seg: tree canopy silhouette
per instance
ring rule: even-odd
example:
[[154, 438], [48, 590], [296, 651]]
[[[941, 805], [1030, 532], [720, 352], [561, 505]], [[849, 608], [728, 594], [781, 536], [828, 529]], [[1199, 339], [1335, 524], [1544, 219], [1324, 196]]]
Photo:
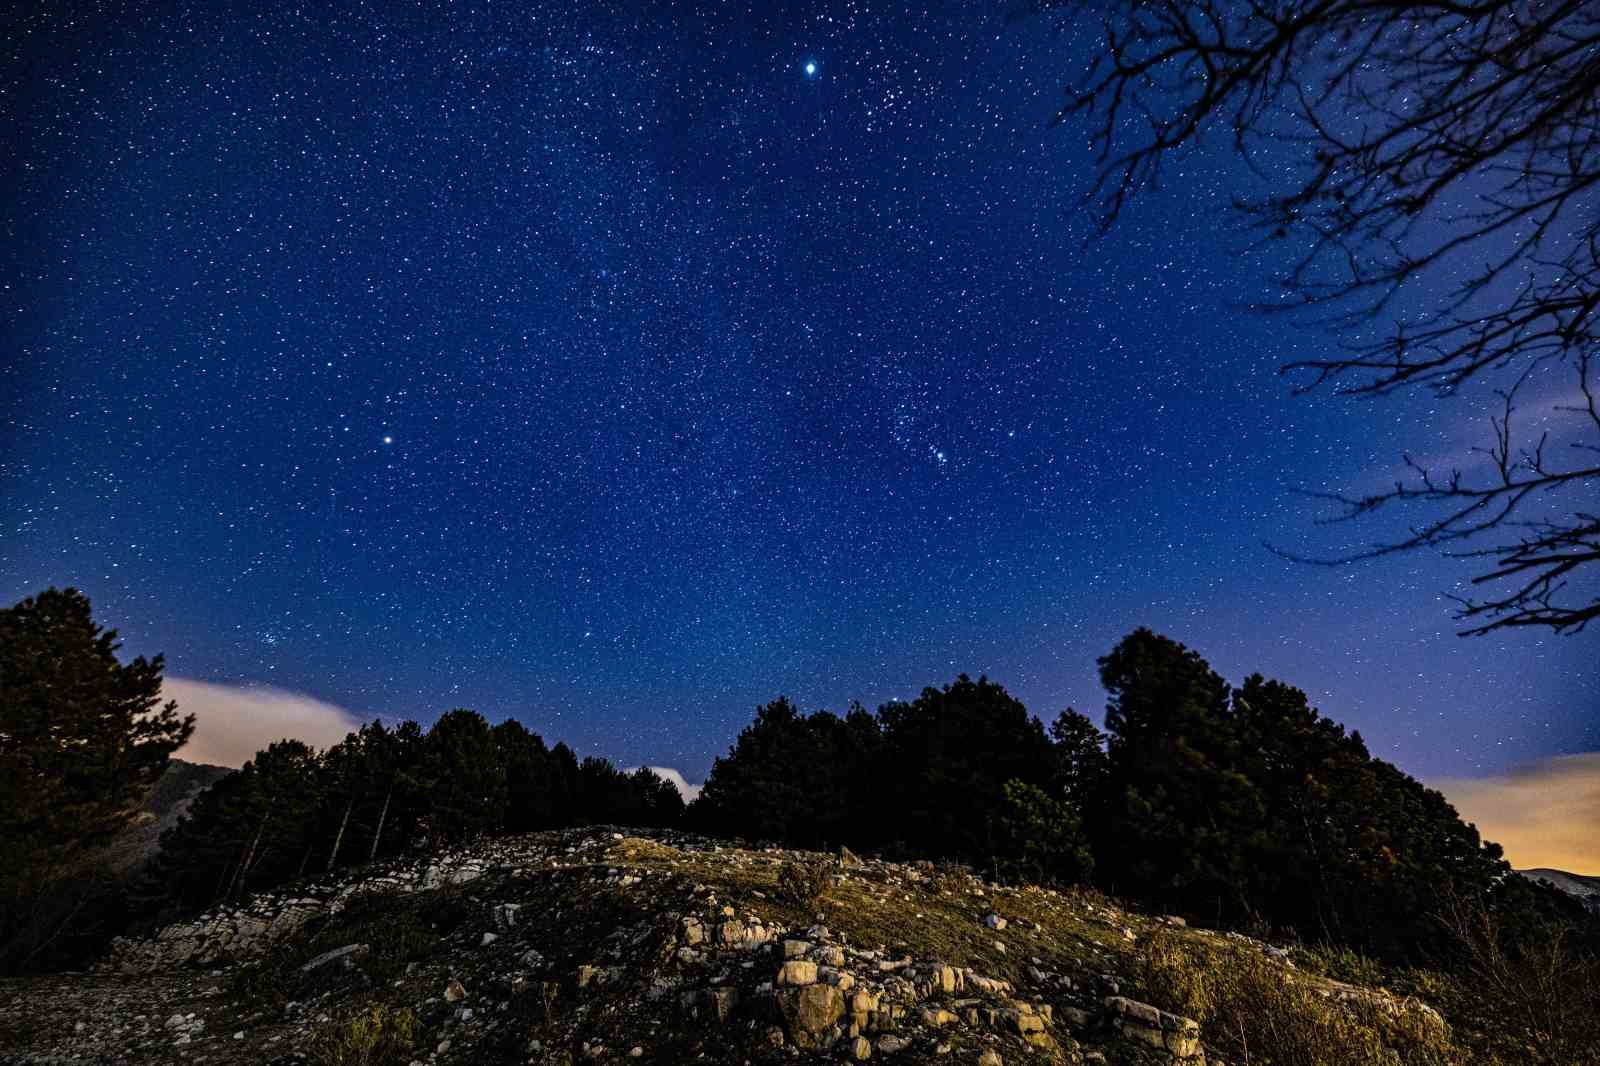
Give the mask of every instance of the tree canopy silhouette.
[[1370, 548], [1316, 561], [1332, 564], [1427, 547], [1476, 561], [1483, 595], [1458, 599], [1467, 634], [1523, 625], [1575, 633], [1600, 614], [1600, 403], [1600, 107], [1600, 6], [1580, 2], [1368, 3], [1357, 0], [1199, 0], [1193, 3], [1064, 0], [1044, 6], [1098, 12], [1106, 46], [1057, 117], [1088, 121], [1098, 149], [1099, 174], [1091, 195], [1107, 228], [1140, 190], [1158, 181], [1167, 162], [1212, 134], [1229, 137], [1269, 191], [1237, 201], [1263, 242], [1290, 242], [1278, 309], [1303, 310], [1344, 338], [1337, 353], [1284, 366], [1303, 375], [1301, 390], [1323, 385], [1370, 396], [1416, 387], [1447, 395], [1471, 393], [1487, 405], [1488, 443], [1461, 466], [1428, 464], [1406, 456], [1409, 475], [1386, 490], [1353, 494], [1313, 492], [1335, 505], [1334, 521], [1402, 511], [1409, 527]]
[[49, 589], [0, 612], [0, 965], [22, 965], [70, 926], [83, 895], [62, 889], [68, 878], [81, 877], [95, 850], [131, 820], [172, 754], [193, 733], [193, 716], [179, 718], [174, 702], [159, 702], [164, 659], [139, 657], [125, 664], [117, 661], [117, 633], [94, 624], [89, 600], [76, 589]]

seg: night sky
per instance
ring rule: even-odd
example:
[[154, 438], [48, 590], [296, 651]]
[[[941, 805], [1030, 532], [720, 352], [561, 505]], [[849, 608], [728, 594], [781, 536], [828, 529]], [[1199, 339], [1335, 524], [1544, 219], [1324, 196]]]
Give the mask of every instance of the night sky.
[[365, 717], [433, 717], [463, 705], [625, 764], [673, 765], [697, 781], [759, 704], [785, 693], [807, 709], [885, 702], [967, 673], [997, 678], [1039, 715], [1104, 708], [1093, 660], [1141, 623], [1198, 648], [1231, 681], [1256, 669], [1303, 687], [1325, 712], [1362, 730], [1374, 752], [1423, 777], [1485, 773], [1557, 753], [1600, 749], [1600, 683], [1592, 639], [1528, 632], [1457, 638], [1448, 600], [1474, 569], [1422, 554], [1333, 570], [1285, 563], [1262, 544], [1311, 551], [1378, 540], [1382, 526], [1319, 530], [1296, 488], [1361, 490], [1393, 481], [1403, 451], [1449, 460], [1480, 439], [1482, 409], [1470, 400], [1294, 398], [1276, 365], [1331, 343], [1302, 325], [1238, 309], [1268, 289], [1274, 262], [1241, 254], [1229, 199], [1258, 179], [1225, 152], [1193, 155], [1100, 241], [1079, 201], [1093, 174], [1086, 129], [1049, 124], [1096, 37], [978, 3], [905, 17], [899, 4], [826, 6], [779, 17], [729, 6], [376, 4], [336, 17], [262, 4], [89, 10], [48, 2], [0, 27], [0, 219], [0, 593], [8, 604], [51, 585], [81, 587], [134, 653], [165, 652], [173, 677], [302, 692]]

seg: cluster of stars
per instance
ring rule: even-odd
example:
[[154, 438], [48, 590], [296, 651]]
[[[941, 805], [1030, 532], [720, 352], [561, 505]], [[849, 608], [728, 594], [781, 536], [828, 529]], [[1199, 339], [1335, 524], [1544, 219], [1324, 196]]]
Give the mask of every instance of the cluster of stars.
[[1093, 161], [1079, 131], [1051, 126], [1064, 73], [1087, 58], [1092, 38], [982, 10], [935, 19], [848, 2], [837, 11], [750, 18], [674, 5], [652, 20], [563, 4], [429, 9], [409, 16], [227, 4], [86, 31], [46, 8], [22, 18], [30, 68], [7, 73], [8, 241], [0, 284], [10, 315], [0, 472], [0, 589], [14, 600], [49, 584], [82, 586], [135, 652], [166, 652], [174, 674], [303, 690], [365, 714], [429, 718], [463, 700], [632, 765], [674, 763], [696, 779], [759, 703], [785, 692], [807, 706], [912, 694], [963, 670], [1008, 682], [1038, 714], [1100, 702], [1093, 659], [1139, 623], [1195, 644], [1232, 673], [1280, 672], [1408, 765], [1457, 771], [1479, 756], [1410, 733], [1443, 702], [1510, 741], [1498, 758], [1525, 758], [1578, 737], [1520, 725], [1520, 715], [1578, 692], [1573, 650], [1550, 648], [1537, 684], [1458, 643], [1431, 595], [1454, 578], [1424, 558], [1371, 577], [1400, 619], [1375, 616], [1369, 584], [1279, 563], [1257, 546], [1310, 528], [1292, 486], [1343, 483], [1402, 434], [1374, 404], [1353, 414], [1290, 399], [1272, 371], [1292, 337], [1232, 305], [1267, 270], [1232, 259], [1222, 220], [1239, 172], [1194, 170], [1098, 244], [1077, 205]]

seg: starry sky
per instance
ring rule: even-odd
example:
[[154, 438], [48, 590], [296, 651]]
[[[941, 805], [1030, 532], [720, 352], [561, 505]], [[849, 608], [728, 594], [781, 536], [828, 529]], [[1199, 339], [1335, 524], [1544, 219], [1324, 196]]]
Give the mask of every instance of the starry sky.
[[1141, 623], [1196, 647], [1230, 680], [1258, 670], [1301, 686], [1325, 712], [1362, 730], [1374, 752], [1423, 777], [1484, 775], [1544, 757], [1600, 749], [1600, 685], [1592, 638], [1523, 633], [1457, 638], [1448, 600], [1472, 569], [1421, 554], [1332, 570], [1282, 562], [1262, 542], [1302, 551], [1365, 544], [1380, 530], [1315, 527], [1321, 508], [1292, 490], [1374, 488], [1394, 479], [1404, 450], [1449, 460], [1477, 441], [1483, 411], [1468, 400], [1294, 398], [1276, 365], [1331, 343], [1306, 327], [1238, 309], [1271, 282], [1272, 259], [1240, 254], [1230, 197], [1261, 179], [1223, 151], [1186, 158], [1102, 240], [1080, 202], [1094, 168], [1086, 129], [1049, 123], [1096, 38], [1047, 18], [1010, 18], [992, 4], [895, 5], [545, 4], [192, 4], [106, 8], [44, 2], [0, 28], [0, 220], [0, 593], [8, 603], [51, 585], [81, 587], [134, 653], [165, 652], [170, 675], [213, 685], [278, 688], [358, 715], [419, 718], [464, 705], [620, 763], [676, 766], [697, 781], [759, 704], [784, 693], [808, 709], [901, 698], [965, 672], [996, 677], [1046, 720], [1065, 707], [1103, 708], [1093, 660]]

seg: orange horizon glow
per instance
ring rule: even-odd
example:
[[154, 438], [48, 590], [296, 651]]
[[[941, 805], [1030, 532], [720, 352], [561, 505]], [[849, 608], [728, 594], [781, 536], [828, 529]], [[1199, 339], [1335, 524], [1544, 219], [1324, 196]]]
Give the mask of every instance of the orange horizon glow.
[[1515, 869], [1549, 868], [1586, 876], [1600, 876], [1600, 751], [1551, 758], [1491, 777], [1442, 779], [1431, 783], [1451, 801], [1463, 819], [1475, 825], [1483, 838], [1499, 843]]

